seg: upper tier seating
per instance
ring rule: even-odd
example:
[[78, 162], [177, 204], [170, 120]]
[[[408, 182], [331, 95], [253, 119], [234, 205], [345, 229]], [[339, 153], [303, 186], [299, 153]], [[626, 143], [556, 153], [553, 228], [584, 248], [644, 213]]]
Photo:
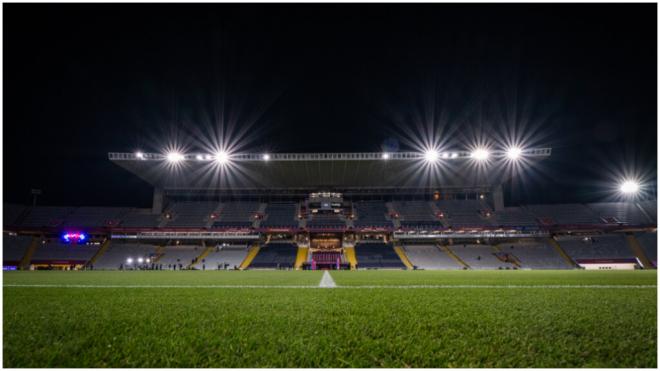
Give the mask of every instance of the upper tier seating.
[[296, 228], [300, 225], [296, 214], [297, 208], [297, 203], [284, 203], [274, 202], [267, 205], [264, 218], [260, 223], [260, 227], [269, 228]]
[[364, 202], [357, 202], [353, 203], [354, 210], [356, 213], [356, 218], [353, 222], [353, 226], [362, 228], [367, 227], [374, 227], [379, 228], [388, 227], [392, 227], [392, 222], [386, 218], [387, 208], [384, 202], [380, 201], [366, 201]]
[[646, 213], [653, 224], [657, 224], [657, 200], [649, 200], [645, 201], [641, 201], [638, 203], [646, 212]]
[[398, 217], [401, 227], [406, 228], [420, 228], [429, 229], [438, 228], [442, 226], [441, 222], [437, 218], [429, 201], [402, 201], [400, 202], [392, 202], [392, 206], [398, 215]]
[[54, 227], [62, 225], [67, 216], [71, 214], [76, 208], [69, 207], [36, 206], [38, 207], [32, 207], [21, 224], [22, 226], [31, 227]]
[[503, 244], [499, 245], [502, 252], [515, 256], [518, 260], [520, 262], [521, 268], [540, 269], [568, 269], [572, 268], [565, 259], [561, 257], [557, 251], [552, 246], [539, 242], [531, 242], [529, 243], [519, 243]]
[[443, 200], [441, 201], [436, 201], [435, 204], [436, 208], [445, 215], [443, 220], [443, 224], [453, 227], [467, 227], [489, 225], [491, 223], [480, 216], [480, 210], [492, 209], [482, 201], [478, 200]]
[[261, 247], [258, 253], [251, 263], [249, 268], [293, 268], [296, 258], [298, 248], [296, 244], [292, 243], [282, 243], [279, 242], [275, 243], [270, 243]]
[[260, 203], [254, 202], [225, 202], [222, 206], [218, 220], [213, 223], [213, 228], [240, 228], [240, 229], [252, 227], [255, 220], [255, 216], [260, 207]]
[[311, 228], [338, 229], [345, 228], [346, 224], [345, 220], [338, 214], [333, 214], [324, 213], [320, 214], [312, 214], [311, 219], [307, 221], [307, 227]]
[[227, 264], [227, 269], [234, 269], [234, 267], [239, 267], [245, 258], [248, 252], [248, 249], [246, 245], [231, 245], [227, 246], [219, 246], [205, 257], [203, 261], [199, 261], [193, 265], [195, 269], [202, 269], [205, 265], [205, 270], [211, 270], [224, 269], [224, 265]]
[[99, 249], [100, 245], [85, 245], [63, 244], [54, 242], [50, 242], [45, 244], [40, 244], [34, 253], [31, 262], [34, 263], [44, 263], [55, 260], [69, 260], [82, 262], [83, 264], [90, 260]]
[[158, 226], [160, 222], [159, 221], [160, 215], [152, 214], [150, 209], [133, 209], [128, 212], [122, 217], [120, 225], [121, 227], [148, 228], [154, 228]]
[[505, 210], [498, 211], [494, 213], [490, 221], [494, 226], [508, 226], [515, 227], [513, 226], [526, 227], [533, 227], [538, 226], [538, 224], [535, 217], [522, 208], [518, 207], [507, 207], [503, 209]]
[[654, 223], [656, 221], [648, 219], [635, 203], [623, 202], [606, 202], [602, 203], [593, 203], [588, 205], [601, 219], [606, 221], [610, 218], [615, 218], [617, 223], [621, 223], [637, 225], [641, 225]]
[[122, 207], [79, 207], [69, 215], [66, 218], [63, 225], [69, 227], [104, 227], [113, 222], [118, 223], [119, 221], [130, 209]]
[[658, 250], [657, 239], [657, 233], [635, 233], [635, 236], [641, 246], [647, 257], [653, 265], [657, 267], [657, 254]]
[[433, 245], [404, 245], [403, 248], [408, 258], [412, 264], [420, 269], [432, 270], [451, 269], [462, 269], [462, 266], [437, 246]]
[[529, 212], [541, 220], [550, 220], [555, 224], [561, 225], [584, 224], [601, 224], [602, 222], [596, 213], [584, 205], [580, 204], [550, 204], [546, 205], [529, 205], [525, 207]]
[[172, 219], [166, 223], [165, 227], [197, 227], [197, 228], [205, 226], [211, 215], [220, 204], [217, 202], [205, 202], [183, 201], [181, 202], [177, 202], [171, 205], [167, 212], [172, 215]]
[[366, 243], [359, 243], [355, 245], [355, 252], [357, 260], [358, 268], [392, 268], [405, 269], [405, 266], [396, 253], [392, 245], [383, 243], [371, 242]]
[[25, 212], [27, 208], [25, 206], [13, 204], [4, 204], [3, 211], [3, 222], [5, 226], [10, 226], [16, 224], [18, 218]]
[[584, 238], [564, 239], [558, 241], [560, 245], [569, 256], [574, 259], [626, 259], [635, 258], [623, 235], [600, 235], [585, 239]]
[[135, 260], [139, 258], [152, 258], [155, 254], [156, 246], [152, 245], [121, 243], [116, 243], [112, 242], [108, 248], [97, 260], [94, 264], [94, 269], [118, 269], [121, 267], [127, 268], [127, 259], [131, 258]]
[[448, 247], [472, 269], [485, 269], [514, 268], [513, 264], [499, 260], [495, 255], [495, 252], [492, 246], [484, 245], [453, 245]]
[[12, 262], [16, 263], [20, 262], [32, 241], [32, 237], [26, 236], [11, 236], [6, 233], [3, 233], [3, 245], [2, 249], [3, 253], [3, 262]]
[[176, 265], [176, 269], [180, 269], [179, 265], [184, 269], [193, 263], [193, 259], [197, 258], [201, 254], [204, 249], [202, 246], [186, 245], [180, 245], [176, 246], [167, 246], [161, 250], [162, 255], [156, 262], [159, 266], [162, 265], [162, 270], [171, 269], [169, 265]]

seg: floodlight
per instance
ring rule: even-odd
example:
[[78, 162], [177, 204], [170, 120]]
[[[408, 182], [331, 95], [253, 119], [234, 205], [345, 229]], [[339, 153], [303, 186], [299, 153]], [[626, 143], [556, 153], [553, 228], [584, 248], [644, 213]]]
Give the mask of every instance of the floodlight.
[[450, 157], [450, 153], [449, 152], [445, 152], [442, 154], [442, 158], [446, 159]]
[[181, 161], [184, 159], [184, 156], [181, 154], [177, 152], [171, 152], [166, 155], [168, 161], [174, 163]]
[[220, 151], [216, 153], [215, 157], [216, 161], [220, 164], [224, 164], [228, 162], [229, 160], [229, 154], [225, 151]]
[[127, 260], [128, 265], [129, 264], [132, 264], [133, 263], [133, 259], [129, 257]]
[[521, 149], [517, 147], [512, 147], [508, 149], [507, 148], [506, 154], [507, 158], [511, 160], [515, 160], [519, 159], [522, 153], [522, 149]]
[[458, 153], [454, 152], [452, 154], [451, 152], [451, 156], [452, 160], [453, 158], [457, 158], [458, 157]]
[[426, 161], [432, 163], [437, 161], [439, 157], [439, 153], [435, 150], [431, 149], [426, 151], [424, 157]]
[[381, 156], [382, 159], [387, 160], [390, 158], [390, 154], [388, 153], [383, 153]]
[[639, 183], [633, 180], [626, 180], [621, 184], [620, 189], [621, 193], [630, 195], [635, 194], [639, 191], [640, 186]]
[[143, 261], [143, 258], [139, 257], [141, 258], [138, 258], [138, 263], [143, 263], [144, 259]]
[[490, 154], [489, 154], [488, 150], [481, 148], [475, 150], [471, 153], [471, 157], [477, 160], [482, 161], [487, 160]]
[[204, 159], [203, 155], [199, 154], [197, 156], [196, 154], [196, 159], [200, 161], [204, 160]]
[[204, 154], [204, 159], [207, 160], [212, 160], [213, 156], [208, 154], [206, 154], [205, 156]]
[[150, 263], [150, 259], [148, 257], [146, 260], [146, 263]]
[[263, 154], [262, 158], [265, 162], [266, 161], [270, 160], [270, 155], [268, 154]]
[[136, 152], [135, 154], [136, 158], [140, 159], [144, 159], [144, 154], [141, 152]]

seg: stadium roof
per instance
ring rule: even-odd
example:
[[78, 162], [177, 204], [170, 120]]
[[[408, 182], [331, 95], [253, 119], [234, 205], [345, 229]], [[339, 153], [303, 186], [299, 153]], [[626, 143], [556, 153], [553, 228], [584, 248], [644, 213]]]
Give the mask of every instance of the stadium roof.
[[109, 153], [109, 159], [157, 188], [168, 190], [225, 190], [320, 189], [445, 188], [485, 187], [499, 184], [515, 174], [514, 167], [529, 166], [551, 154], [551, 148], [524, 149], [516, 155], [516, 159], [509, 158], [507, 151], [493, 151], [485, 153], [462, 151], [436, 152], [356, 153], [334, 153], [220, 154], [214, 155], [199, 153], [188, 154], [168, 153]]

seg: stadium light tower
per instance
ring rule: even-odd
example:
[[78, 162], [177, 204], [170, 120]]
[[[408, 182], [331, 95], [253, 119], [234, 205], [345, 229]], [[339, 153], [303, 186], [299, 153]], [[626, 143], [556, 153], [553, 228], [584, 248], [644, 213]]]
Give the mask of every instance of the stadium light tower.
[[216, 153], [215, 158], [218, 163], [222, 165], [227, 163], [228, 162], [229, 162], [230, 157], [228, 153], [225, 151], [220, 151]]
[[181, 161], [185, 158], [184, 157], [181, 153], [175, 152], [169, 152], [166, 157], [168, 161], [172, 163], [176, 163]]
[[631, 180], [626, 180], [621, 183], [621, 184], [619, 188], [620, 192], [625, 195], [632, 196], [636, 195], [639, 191], [640, 189], [640, 185], [637, 181]]
[[427, 162], [432, 163], [436, 162], [437, 161], [439, 157], [439, 152], [434, 149], [430, 149], [426, 151], [424, 157]]
[[506, 157], [511, 160], [516, 160], [520, 158], [522, 154], [522, 149], [521, 149], [518, 147], [511, 147], [507, 149], [506, 153]]
[[479, 161], [484, 161], [488, 159], [490, 155], [489, 151], [487, 149], [483, 148], [478, 148], [471, 153], [471, 157]]

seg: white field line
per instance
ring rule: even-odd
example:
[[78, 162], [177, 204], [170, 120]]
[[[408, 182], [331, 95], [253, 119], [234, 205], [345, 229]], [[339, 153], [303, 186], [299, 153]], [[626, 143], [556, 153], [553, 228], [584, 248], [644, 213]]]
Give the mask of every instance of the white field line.
[[331, 276], [329, 272], [330, 271], [325, 270], [322, 278], [319, 284], [319, 287], [324, 288], [336, 288], [337, 286]]
[[[646, 289], [657, 288], [657, 285], [477, 285], [479, 284], [471, 285], [368, 285], [338, 286], [336, 285], [332, 288], [349, 289]], [[170, 285], [166, 284], [162, 285], [152, 285], [138, 284], [134, 285], [92, 284], [3, 284], [3, 287], [38, 288], [119, 288], [123, 289], [140, 288], [156, 289], [161, 288], [190, 288], [213, 289], [240, 289], [245, 288], [268, 289], [312, 289], [332, 287], [333, 286], [311, 285]]]

